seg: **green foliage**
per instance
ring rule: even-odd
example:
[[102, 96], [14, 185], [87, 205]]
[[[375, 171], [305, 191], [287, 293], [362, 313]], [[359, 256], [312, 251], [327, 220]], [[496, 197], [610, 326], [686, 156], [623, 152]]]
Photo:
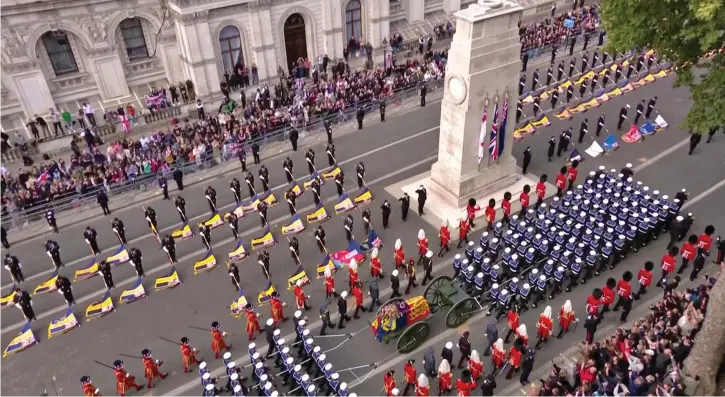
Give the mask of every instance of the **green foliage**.
[[676, 85], [687, 85], [691, 90], [693, 105], [682, 127], [700, 133], [705, 133], [713, 126], [725, 126], [725, 52], [708, 59], [700, 59], [702, 55], [725, 47], [725, 5], [722, 0], [604, 0], [601, 4], [602, 20], [608, 36], [608, 51], [624, 52], [633, 48], [650, 48], [655, 50], [659, 59], [666, 59], [674, 62], [678, 70]]

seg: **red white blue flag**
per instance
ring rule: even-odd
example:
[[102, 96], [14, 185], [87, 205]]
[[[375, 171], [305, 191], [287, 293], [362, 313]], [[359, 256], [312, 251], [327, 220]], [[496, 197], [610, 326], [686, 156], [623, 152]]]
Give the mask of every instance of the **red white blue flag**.
[[498, 159], [502, 153], [504, 148], [504, 144], [506, 136], [506, 126], [508, 114], [508, 97], [504, 101], [502, 118], [500, 124], [500, 128], [498, 131], [498, 141], [497, 154], [493, 160]]
[[498, 117], [498, 103], [496, 103], [494, 109], [494, 113], [490, 138], [489, 145], [489, 157], [490, 161], [496, 161], [498, 157], [498, 130], [499, 126]]

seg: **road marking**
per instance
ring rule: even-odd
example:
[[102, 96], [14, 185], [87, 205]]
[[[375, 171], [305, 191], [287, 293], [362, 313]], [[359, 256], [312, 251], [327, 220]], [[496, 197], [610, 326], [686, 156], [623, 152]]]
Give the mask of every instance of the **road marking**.
[[686, 202], [682, 207], [683, 209], [695, 204], [696, 203], [705, 198], [719, 189], [725, 185], [725, 180], [723, 180], [706, 190], [702, 193], [686, 201]]
[[[355, 156], [338, 163], [341, 166], [355, 161], [370, 155], [387, 149], [429, 133], [438, 130], [440, 127], [433, 127], [398, 140], [361, 154]], [[47, 276], [53, 273], [56, 269], [48, 269], [25, 278], [29, 281]], [[80, 264], [86, 264], [93, 257], [89, 255], [68, 263], [64, 266], [67, 268]], [[126, 245], [129, 247], [133, 244], [148, 238], [152, 238], [152, 234], [146, 234], [129, 241]], [[159, 230], [160, 235], [178, 228], [178, 223]], [[210, 217], [206, 212], [197, 216], [189, 218], [189, 224], [192, 224], [195, 220]], [[287, 188], [289, 184], [282, 184], [273, 188], [272, 191], [277, 191]], [[236, 206], [236, 203], [230, 203], [218, 208], [219, 211]], [[14, 284], [10, 283], [2, 286], [0, 290], [4, 290], [10, 288]], [[306, 180], [308, 176], [297, 178], [298, 182]]]
[[[384, 175], [369, 182], [368, 185], [373, 185], [430, 162], [437, 159], [437, 155], [433, 155], [388, 174]], [[45, 318], [67, 309], [67, 305], [61, 305], [35, 316], [39, 319]], [[197, 258], [202, 254], [206, 253], [207, 249], [200, 249], [177, 259], [179, 263], [193, 258]], [[81, 298], [76, 299], [77, 303], [85, 302], [95, 298], [99, 298], [107, 291], [103, 290], [96, 293], [86, 295]], [[171, 267], [170, 262], [162, 265], [155, 267], [145, 272], [147, 276], [163, 271]], [[22, 328], [27, 322], [23, 321], [3, 328], [1, 334]], [[117, 289], [123, 286], [134, 283], [139, 278], [136, 276], [132, 276], [116, 284]], [[217, 245], [223, 245], [236, 241], [231, 237], [220, 241]], [[314, 209], [314, 204], [300, 209], [300, 212], [305, 212]], [[272, 224], [280, 222], [290, 218], [286, 216], [273, 220]], [[240, 233], [241, 236], [252, 234], [260, 230], [256, 229], [254, 230], [249, 230], [244, 233]], [[337, 201], [337, 196], [324, 201], [327, 203]], [[359, 189], [355, 188], [348, 191], [351, 193]]]
[[633, 171], [638, 172], [652, 165], [663, 158], [689, 143], [689, 138], [686, 139], [667, 149], [659, 153], [653, 157], [645, 161], [641, 164], [635, 167]]

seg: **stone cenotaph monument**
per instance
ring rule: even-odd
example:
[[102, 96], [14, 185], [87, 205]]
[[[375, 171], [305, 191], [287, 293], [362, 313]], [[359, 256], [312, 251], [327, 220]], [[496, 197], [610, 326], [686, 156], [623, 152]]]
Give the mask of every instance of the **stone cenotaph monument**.
[[[500, 203], [506, 190], [517, 198], [526, 183], [535, 186], [535, 181], [517, 174], [516, 159], [511, 155], [517, 102], [517, 90], [521, 67], [520, 56], [521, 49], [518, 24], [523, 8], [515, 2], [506, 0], [481, 0], [456, 13], [456, 29], [448, 56], [444, 95], [442, 100], [438, 157], [430, 172], [400, 183], [398, 187], [415, 199], [414, 192], [421, 183], [428, 189], [427, 212], [441, 219], [446, 219], [455, 227], [455, 221], [465, 216], [465, 205], [471, 197], [483, 208], [492, 197]], [[497, 133], [493, 155], [488, 152], [494, 118], [494, 109], [498, 110], [498, 125], [502, 128]], [[507, 122], [502, 124], [504, 104], [507, 100], [509, 108]], [[486, 132], [482, 134], [482, 118], [487, 108]]]

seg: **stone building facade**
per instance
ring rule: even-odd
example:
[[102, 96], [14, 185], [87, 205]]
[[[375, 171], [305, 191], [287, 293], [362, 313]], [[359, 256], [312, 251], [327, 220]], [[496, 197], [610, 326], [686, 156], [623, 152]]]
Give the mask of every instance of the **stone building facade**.
[[[332, 59], [341, 58], [351, 36], [376, 48], [376, 58], [383, 42], [404, 22], [412, 35], [432, 31], [431, 17], [437, 22], [475, 0], [135, 0], [3, 0], [0, 11], [2, 36], [1, 63], [2, 127], [5, 132], [23, 130], [27, 120], [35, 115], [47, 116], [51, 108], [77, 113], [81, 103], [90, 102], [98, 112], [131, 102], [138, 108], [145, 107], [144, 95], [152, 89], [187, 80], [193, 81], [197, 95], [204, 99], [219, 99], [222, 74], [239, 61], [250, 67], [257, 65], [260, 80], [275, 77], [279, 66], [285, 70], [295, 59], [327, 54]], [[520, 0], [532, 2], [529, 13], [546, 13], [552, 0]]]

